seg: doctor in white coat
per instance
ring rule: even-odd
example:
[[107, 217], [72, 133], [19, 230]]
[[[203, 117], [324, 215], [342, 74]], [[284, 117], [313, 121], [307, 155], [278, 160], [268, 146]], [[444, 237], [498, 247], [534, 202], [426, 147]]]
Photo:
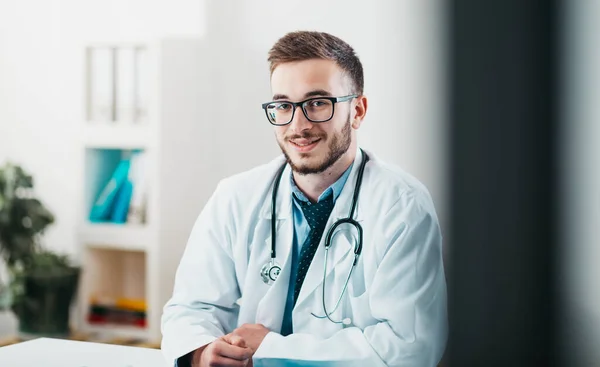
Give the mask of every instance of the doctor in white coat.
[[[363, 69], [351, 46], [333, 35], [317, 32], [292, 32], [281, 38], [270, 51], [272, 101], [263, 105], [268, 121], [272, 124], [283, 155], [266, 164], [222, 180], [195, 223], [177, 271], [173, 294], [164, 308], [162, 318], [162, 351], [172, 366], [311, 366], [437, 366], [444, 352], [447, 334], [446, 285], [442, 257], [442, 238], [434, 206], [426, 187], [399, 168], [380, 160], [372, 151], [358, 148], [357, 132], [367, 112], [367, 99], [363, 94]], [[333, 200], [333, 208], [323, 209], [325, 226], [321, 233], [307, 225], [304, 208]], [[354, 220], [335, 227], [329, 239], [328, 233], [334, 222], [350, 217]]]

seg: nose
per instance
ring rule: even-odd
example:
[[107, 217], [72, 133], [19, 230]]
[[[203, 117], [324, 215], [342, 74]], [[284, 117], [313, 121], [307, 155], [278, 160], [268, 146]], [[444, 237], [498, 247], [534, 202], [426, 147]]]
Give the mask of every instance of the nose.
[[289, 126], [292, 131], [298, 132], [312, 128], [313, 123], [308, 120], [304, 114], [301, 106], [296, 106], [293, 118]]

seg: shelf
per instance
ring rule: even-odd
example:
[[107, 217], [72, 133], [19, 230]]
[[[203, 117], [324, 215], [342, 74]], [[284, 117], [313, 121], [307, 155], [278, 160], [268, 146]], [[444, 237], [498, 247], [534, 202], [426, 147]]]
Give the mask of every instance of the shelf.
[[[171, 295], [177, 267], [191, 228], [200, 210], [208, 201], [220, 174], [214, 170], [214, 162], [209, 159], [218, 147], [215, 137], [221, 132], [211, 122], [213, 115], [207, 116], [207, 111], [219, 112], [211, 108], [214, 102], [210, 93], [205, 87], [210, 77], [210, 68], [205, 67], [207, 44], [202, 38], [176, 38], [137, 41], [86, 43], [81, 51], [85, 64], [82, 105], [77, 108], [79, 118], [76, 124], [78, 154], [82, 169], [77, 178], [79, 195], [74, 236], [78, 245], [77, 251], [83, 269], [78, 294], [76, 327], [83, 332], [97, 332], [108, 337], [140, 337], [160, 341], [161, 309]], [[144, 300], [146, 307], [145, 328], [116, 324], [97, 324], [89, 321], [104, 320], [90, 305], [97, 298], [123, 298]], [[130, 52], [123, 50], [114, 54], [93, 53], [91, 48], [98, 46], [144, 46], [147, 52], [135, 55], [139, 73], [131, 70]], [[125, 203], [131, 194], [130, 204], [125, 216]], [[130, 168], [125, 179], [125, 167]], [[106, 220], [98, 223], [91, 219]], [[190, 157], [196, 157], [190, 165]]]
[[151, 227], [143, 225], [105, 223], [87, 223], [80, 227], [79, 235], [80, 241], [89, 247], [118, 250], [131, 251], [146, 251], [150, 245], [154, 236], [151, 231]]
[[129, 325], [121, 325], [113, 323], [103, 324], [97, 324], [89, 321], [90, 309], [93, 300], [114, 300], [120, 298], [136, 300], [144, 300], [147, 304], [147, 268], [146, 264], [147, 253], [138, 251], [127, 251], [103, 248], [89, 248], [84, 254], [84, 260], [86, 267], [81, 280], [81, 291], [78, 296], [80, 305], [81, 319], [80, 327], [82, 332], [87, 333], [95, 332], [110, 337], [138, 337], [145, 338], [150, 336], [148, 327]]
[[139, 123], [116, 121], [118, 122], [87, 122], [84, 129], [83, 140], [86, 147], [93, 148], [120, 149], [144, 149], [151, 145], [151, 131], [148, 122]]

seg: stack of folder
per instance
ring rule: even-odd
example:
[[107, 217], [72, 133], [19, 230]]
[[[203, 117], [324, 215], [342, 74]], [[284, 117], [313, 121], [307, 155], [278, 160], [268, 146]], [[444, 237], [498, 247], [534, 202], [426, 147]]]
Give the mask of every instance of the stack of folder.
[[129, 326], [146, 327], [146, 304], [144, 300], [131, 299], [127, 298], [108, 299], [92, 298], [88, 315], [88, 323], [96, 325], [112, 325]]
[[89, 219], [93, 222], [130, 223], [145, 223], [146, 193], [145, 164], [146, 159], [144, 151], [136, 151], [129, 157], [122, 159], [113, 172], [112, 176], [99, 195], [92, 207]]

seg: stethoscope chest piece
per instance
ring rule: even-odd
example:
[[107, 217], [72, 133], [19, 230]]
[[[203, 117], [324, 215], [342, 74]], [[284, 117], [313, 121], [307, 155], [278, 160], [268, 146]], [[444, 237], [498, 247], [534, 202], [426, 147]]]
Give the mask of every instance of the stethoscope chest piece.
[[277, 279], [281, 271], [280, 265], [273, 260], [275, 259], [272, 259], [262, 267], [261, 272], [261, 276], [264, 283], [270, 285], [274, 283]]

